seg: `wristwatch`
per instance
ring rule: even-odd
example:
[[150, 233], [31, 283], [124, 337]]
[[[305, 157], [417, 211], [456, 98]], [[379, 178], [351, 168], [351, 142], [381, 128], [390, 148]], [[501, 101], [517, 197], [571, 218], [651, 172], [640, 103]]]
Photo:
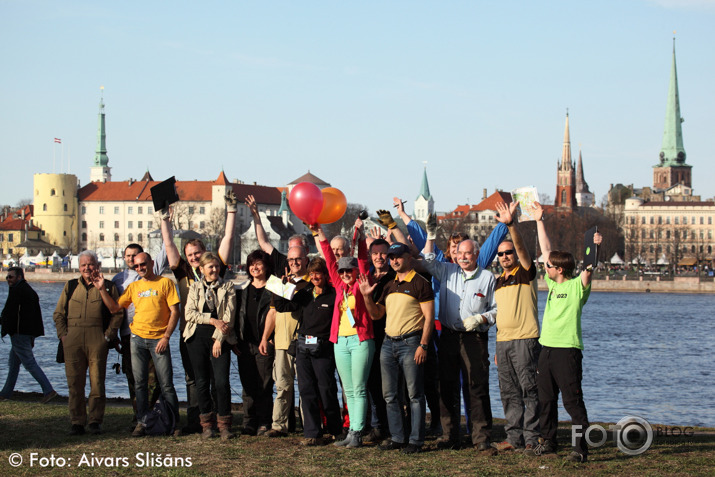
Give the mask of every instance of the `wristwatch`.
[[428, 349], [428, 345], [426, 344], [422, 344], [418, 345], [424, 350], [427, 351]]

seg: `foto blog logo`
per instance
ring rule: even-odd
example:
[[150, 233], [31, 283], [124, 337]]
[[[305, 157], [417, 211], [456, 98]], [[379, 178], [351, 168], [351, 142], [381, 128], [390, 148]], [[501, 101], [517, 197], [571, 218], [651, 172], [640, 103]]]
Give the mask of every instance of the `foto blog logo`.
[[611, 424], [606, 428], [597, 424], [590, 425], [584, 432], [581, 425], [576, 425], [572, 426], [572, 446], [576, 446], [576, 440], [581, 437], [585, 439], [588, 445], [592, 447], [600, 447], [604, 445], [608, 439], [608, 431], [612, 431], [614, 442], [620, 451], [625, 454], [633, 456], [642, 454], [648, 450], [652, 444], [654, 435], [652, 425], [645, 419], [638, 416], [625, 416], [615, 424]]

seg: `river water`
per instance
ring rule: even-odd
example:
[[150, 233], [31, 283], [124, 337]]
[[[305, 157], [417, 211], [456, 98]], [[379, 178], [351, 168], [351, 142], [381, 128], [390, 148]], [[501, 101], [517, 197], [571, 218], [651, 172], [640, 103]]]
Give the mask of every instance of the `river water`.
[[[583, 376], [583, 390], [590, 421], [616, 422], [626, 415], [636, 414], [655, 424], [715, 426], [715, 404], [712, 363], [715, 352], [715, 320], [709, 318], [715, 306], [715, 295], [617, 293], [593, 292], [584, 309], [582, 319], [584, 345]], [[64, 366], [55, 362], [57, 342], [52, 314], [64, 284], [33, 282], [32, 286], [40, 297], [46, 336], [35, 341], [35, 356], [57, 391], [66, 397], [67, 387]], [[117, 351], [110, 351], [105, 391], [108, 397], [129, 397], [124, 374], [116, 375], [110, 366], [120, 360]], [[178, 331], [172, 336], [171, 345], [175, 387], [181, 401], [186, 398], [178, 341]], [[492, 330], [490, 346], [492, 365], [490, 372], [490, 389], [494, 417], [503, 417], [496, 370], [493, 364], [495, 337]], [[27, 392], [40, 392], [40, 387], [25, 369], [21, 369], [15, 390]], [[0, 384], [5, 382], [7, 357], [10, 349], [10, 340], [8, 336], [0, 345]], [[230, 376], [234, 402], [240, 402], [241, 388], [235, 356]], [[0, 287], [0, 308], [4, 306], [8, 288], [4, 280]], [[545, 304], [546, 292], [539, 292], [540, 318]], [[560, 405], [559, 418], [567, 421], [570, 417]]]

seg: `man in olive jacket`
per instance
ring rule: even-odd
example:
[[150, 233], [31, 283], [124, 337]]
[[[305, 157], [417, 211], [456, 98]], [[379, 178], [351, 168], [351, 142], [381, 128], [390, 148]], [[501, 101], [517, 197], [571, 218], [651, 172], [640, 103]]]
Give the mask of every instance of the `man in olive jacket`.
[[12, 267], [8, 270], [6, 278], [9, 288], [8, 298], [2, 312], [2, 337], [10, 334], [11, 348], [8, 363], [8, 372], [6, 382], [0, 393], [0, 399], [10, 399], [18, 377], [20, 364], [22, 364], [25, 368], [41, 386], [43, 394], [42, 403], [46, 403], [57, 395], [48, 379], [36, 361], [32, 349], [34, 345], [34, 339], [40, 336], [44, 336], [44, 329], [38, 295], [24, 279], [24, 270], [19, 267]]
[[[106, 402], [105, 387], [106, 366], [109, 344], [117, 339], [117, 332], [123, 319], [123, 311], [111, 314], [103, 303], [100, 292], [93, 284], [92, 278], [98, 273], [99, 266], [96, 254], [91, 251], [85, 251], [79, 254], [79, 265], [81, 276], [78, 282], [71, 280], [65, 286], [54, 312], [57, 335], [62, 341], [64, 349], [65, 367], [69, 392], [69, 407], [71, 423], [71, 435], [84, 434], [87, 415], [85, 397], [86, 374], [89, 369], [91, 391], [89, 397], [89, 431], [94, 434], [100, 434]], [[104, 286], [114, 299], [118, 299], [119, 295], [113, 283], [107, 281]]]

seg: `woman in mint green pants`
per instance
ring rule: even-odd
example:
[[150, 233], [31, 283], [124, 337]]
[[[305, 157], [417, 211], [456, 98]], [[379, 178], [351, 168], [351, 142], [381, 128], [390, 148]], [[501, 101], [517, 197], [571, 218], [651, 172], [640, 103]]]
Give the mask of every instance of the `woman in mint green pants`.
[[336, 446], [351, 447], [360, 447], [362, 443], [361, 432], [365, 426], [368, 406], [367, 391], [367, 381], [375, 349], [372, 321], [366, 309], [362, 295], [359, 290], [358, 272], [367, 276], [368, 270], [367, 249], [361, 220], [357, 218], [356, 227], [359, 233], [358, 248], [358, 258], [343, 256], [337, 260], [319, 225], [311, 227], [317, 234], [327, 265], [331, 281], [336, 290], [336, 297], [330, 339], [335, 345], [334, 350], [337, 368], [347, 400], [348, 412], [350, 416], [350, 428], [346, 439], [336, 442]]

